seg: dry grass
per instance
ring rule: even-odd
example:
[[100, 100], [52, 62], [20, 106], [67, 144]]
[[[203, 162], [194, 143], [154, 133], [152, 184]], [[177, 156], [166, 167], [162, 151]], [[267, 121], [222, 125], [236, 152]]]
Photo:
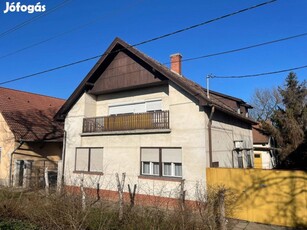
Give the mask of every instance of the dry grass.
[[99, 229], [103, 230], [122, 229], [183, 229], [217, 229], [216, 218], [219, 214], [217, 210], [217, 193], [214, 189], [210, 193], [202, 194], [199, 198], [198, 209], [192, 211], [187, 208], [184, 210], [168, 210], [158, 207], [144, 207], [136, 206], [132, 208], [126, 206], [124, 210], [124, 216], [123, 220], [119, 221], [118, 216], [118, 207], [116, 203], [101, 200], [93, 205], [88, 204], [85, 210], [82, 210], [81, 197], [67, 194], [58, 195], [54, 194], [47, 196], [42, 192], [38, 191], [21, 191], [4, 188], [0, 190], [0, 229], [7, 229], [69, 229], [75, 230], [80, 229], [93, 230]]

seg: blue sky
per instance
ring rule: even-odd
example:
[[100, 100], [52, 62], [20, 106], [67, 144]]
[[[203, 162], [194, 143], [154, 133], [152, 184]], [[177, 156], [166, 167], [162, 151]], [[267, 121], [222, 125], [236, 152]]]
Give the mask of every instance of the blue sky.
[[[233, 1], [225, 0], [215, 1], [205, 0], [175, 1], [155, 0], [108, 1], [96, 0], [87, 1], [81, 0], [71, 0], [57, 10], [5, 36], [1, 36], [2, 33], [27, 20], [41, 14], [37, 13], [30, 14], [18, 12], [3, 13], [7, 1], [1, 0], [0, 7], [0, 83], [9, 80], [101, 54], [105, 51], [115, 37], [119, 37], [129, 43], [133, 44], [199, 23], [254, 5], [264, 2], [266, 0], [239, 0]], [[167, 63], [171, 54], [179, 52], [186, 59], [256, 44], [307, 32], [307, 0], [279, 0], [273, 3], [172, 36], [139, 46], [138, 49], [161, 63]], [[182, 70], [184, 75], [205, 87], [206, 83], [205, 77], [209, 74], [221, 76], [253, 74], [278, 70], [307, 65], [306, 53], [307, 49], [307, 36], [302, 37], [240, 52], [191, 61], [183, 62]], [[95, 59], [78, 65], [7, 84], [1, 86], [67, 99], [80, 82], [99, 59]], [[269, 88], [283, 85], [287, 73], [283, 73], [254, 78], [236, 79], [210, 79], [210, 89], [244, 99], [248, 102], [256, 88]], [[47, 11], [59, 4], [64, 0], [42, 0], [40, 5], [46, 5]], [[3, 56], [50, 38], [55, 36], [59, 36], [49, 41], [6, 57]], [[300, 81], [307, 78], [307, 68], [295, 71]], [[25, 0], [20, 2], [27, 5], [34, 4], [40, 1]]]

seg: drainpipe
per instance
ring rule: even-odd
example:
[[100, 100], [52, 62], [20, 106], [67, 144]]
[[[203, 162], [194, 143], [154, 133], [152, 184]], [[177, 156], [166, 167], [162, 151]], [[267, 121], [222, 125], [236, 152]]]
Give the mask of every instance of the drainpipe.
[[19, 144], [13, 151], [10, 155], [10, 161], [9, 176], [9, 186], [12, 186], [12, 171], [13, 157], [14, 153], [24, 144], [24, 141], [20, 140]]
[[209, 165], [211, 169], [212, 166], [212, 131], [211, 129], [212, 125], [212, 121], [213, 115], [215, 111], [215, 107], [213, 106], [211, 106], [211, 110], [209, 118], [208, 127], [208, 133], [209, 149]]
[[61, 182], [61, 186], [60, 186], [61, 188], [64, 184], [64, 178], [65, 164], [66, 148], [66, 141], [67, 137], [67, 133], [64, 129], [63, 142], [62, 157], [62, 169]]

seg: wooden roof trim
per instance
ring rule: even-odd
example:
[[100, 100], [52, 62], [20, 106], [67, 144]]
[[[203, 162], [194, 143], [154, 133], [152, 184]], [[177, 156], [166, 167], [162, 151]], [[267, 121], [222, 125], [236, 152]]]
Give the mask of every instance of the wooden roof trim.
[[[189, 85], [190, 80], [173, 72], [169, 69], [148, 56], [141, 52], [136, 49], [119, 38], [115, 38], [115, 40], [111, 44], [106, 51], [75, 90], [58, 112], [55, 116], [57, 120], [64, 120], [67, 113], [70, 109], [82, 95], [86, 89], [85, 87], [87, 83], [92, 84], [91, 78], [93, 78], [96, 72], [111, 54], [114, 54], [121, 51], [128, 51], [136, 57], [154, 69], [187, 92], [198, 100], [201, 106], [206, 106], [214, 104], [218, 109], [228, 114], [236, 117], [246, 122], [253, 124], [256, 123], [252, 120], [237, 114], [234, 112], [227, 109], [207, 98], [205, 94], [204, 88], [200, 87], [197, 89]], [[215, 92], [212, 93], [237, 101], [244, 103], [241, 99], [235, 98], [230, 96]], [[196, 87], [196, 84], [198, 88], [198, 84], [194, 83]], [[115, 48], [119, 45], [118, 49]], [[203, 92], [200, 92], [201, 88]]]

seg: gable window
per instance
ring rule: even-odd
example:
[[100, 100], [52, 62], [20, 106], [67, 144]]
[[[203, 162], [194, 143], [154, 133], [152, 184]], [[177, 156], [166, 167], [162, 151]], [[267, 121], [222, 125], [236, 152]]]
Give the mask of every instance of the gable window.
[[103, 148], [91, 148], [79, 147], [81, 148], [76, 148], [75, 163], [75, 171], [78, 172], [96, 172], [101, 173], [103, 170]]
[[141, 174], [144, 175], [164, 177], [182, 177], [182, 153], [181, 148], [141, 148]]

